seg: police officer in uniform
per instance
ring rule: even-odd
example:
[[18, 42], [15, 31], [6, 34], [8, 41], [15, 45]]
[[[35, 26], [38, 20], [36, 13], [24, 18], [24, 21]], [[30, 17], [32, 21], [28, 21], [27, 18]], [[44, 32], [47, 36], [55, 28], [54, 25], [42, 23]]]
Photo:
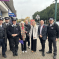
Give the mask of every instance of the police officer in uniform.
[[58, 26], [55, 22], [54, 24], [54, 20], [55, 19], [51, 18], [50, 17], [49, 22], [50, 23], [47, 28], [48, 33], [48, 37], [49, 47], [49, 52], [48, 50], [47, 54], [52, 53], [52, 42], [53, 44], [54, 50], [53, 54], [53, 58], [56, 59], [57, 51], [56, 41], [58, 40], [59, 30], [58, 32], [59, 28], [58, 30]]
[[2, 25], [3, 21], [3, 19], [4, 18], [0, 17], [0, 44], [2, 47], [2, 55], [5, 59], [7, 57], [5, 53], [5, 28], [3, 24]]
[[[2, 24], [4, 25], [6, 30], [5, 29], [6, 35], [5, 33], [6, 36], [5, 37], [6, 41], [5, 46], [5, 52], [7, 49], [7, 38], [9, 40], [10, 37], [9, 36], [7, 32], [8, 30], [9, 25], [12, 25], [9, 23], [10, 17], [5, 17], [5, 22]], [[11, 51], [10, 40], [9, 42], [10, 49]]]
[[16, 20], [18, 20], [16, 18], [12, 18], [12, 20], [13, 24], [9, 26], [8, 31], [9, 36], [10, 34], [10, 41], [11, 45], [10, 43], [12, 49], [13, 55], [14, 56], [18, 56], [17, 50], [18, 52], [18, 50], [19, 38], [20, 40], [19, 35], [21, 38], [20, 34], [21, 34], [20, 26], [16, 24]]

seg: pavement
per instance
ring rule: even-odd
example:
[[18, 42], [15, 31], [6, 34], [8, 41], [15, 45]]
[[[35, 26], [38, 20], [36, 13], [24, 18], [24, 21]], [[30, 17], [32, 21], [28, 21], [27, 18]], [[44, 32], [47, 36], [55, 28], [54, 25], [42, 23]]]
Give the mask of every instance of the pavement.
[[[0, 59], [53, 59], [53, 53], [51, 54], [46, 54], [46, 53], [49, 49], [48, 44], [48, 40], [46, 40], [45, 49], [45, 57], [42, 56], [42, 52], [39, 52], [39, 49], [41, 49], [41, 44], [39, 39], [37, 39], [37, 51], [32, 53], [31, 51], [32, 50], [27, 48], [27, 53], [25, 53], [23, 54], [21, 50], [21, 44], [19, 43], [18, 56], [13, 56], [13, 54], [9, 49], [9, 42], [6, 43], [8, 44], [7, 47], [8, 48], [6, 53], [7, 57], [7, 58], [2, 57], [2, 48], [0, 46]], [[59, 41], [57, 41], [57, 59], [59, 59], [59, 52], [58, 54], [59, 50]], [[53, 48], [53, 47], [52, 46], [52, 48]]]

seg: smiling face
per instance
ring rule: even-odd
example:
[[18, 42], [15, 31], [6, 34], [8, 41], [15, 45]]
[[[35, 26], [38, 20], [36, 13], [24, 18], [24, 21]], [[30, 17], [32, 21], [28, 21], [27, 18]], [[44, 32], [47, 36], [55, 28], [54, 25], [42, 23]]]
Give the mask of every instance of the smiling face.
[[35, 21], [34, 22], [33, 20], [32, 25], [35, 26]]
[[54, 21], [55, 20], [49, 20], [49, 22], [51, 25]]
[[9, 20], [5, 20], [6, 23], [9, 23]]
[[42, 21], [41, 19], [40, 24], [43, 25], [44, 23], [43, 19]]
[[12, 21], [14, 25], [15, 23], [16, 25], [16, 21]]
[[25, 24], [28, 24], [28, 20], [27, 21], [26, 19]]
[[21, 26], [24, 27], [24, 23], [21, 23]]

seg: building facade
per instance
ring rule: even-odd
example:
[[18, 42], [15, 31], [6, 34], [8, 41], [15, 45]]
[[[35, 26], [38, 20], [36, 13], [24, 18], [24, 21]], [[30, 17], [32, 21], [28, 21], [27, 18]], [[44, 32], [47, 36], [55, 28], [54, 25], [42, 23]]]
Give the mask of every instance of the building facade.
[[3, 17], [8, 17], [9, 15], [9, 13], [14, 13], [16, 16], [16, 11], [13, 4], [13, 0], [9, 0], [11, 1], [0, 1], [0, 16]]

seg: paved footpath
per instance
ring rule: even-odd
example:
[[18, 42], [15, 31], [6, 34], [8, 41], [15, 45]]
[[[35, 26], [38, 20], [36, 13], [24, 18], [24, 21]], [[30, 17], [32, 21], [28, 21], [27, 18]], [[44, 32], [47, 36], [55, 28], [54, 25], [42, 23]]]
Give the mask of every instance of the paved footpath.
[[[46, 52], [47, 52], [49, 48], [48, 47], [48, 39], [46, 42], [45, 55], [45, 57], [42, 56], [42, 52], [39, 52], [39, 48], [40, 50], [41, 48], [40, 40], [38, 38], [37, 41], [37, 51], [33, 53], [30, 51], [32, 50], [27, 48], [27, 53], [25, 53], [23, 54], [21, 50], [21, 44], [19, 44], [18, 54], [19, 55], [14, 57], [11, 51], [9, 51], [9, 42], [8, 44], [8, 48], [6, 53], [7, 57], [8, 58], [3, 58], [2, 55], [2, 51], [0, 47], [0, 59], [53, 59], [53, 53], [51, 54], [46, 54]], [[57, 41], [57, 59], [59, 59], [59, 52], [58, 54], [59, 50], [59, 41]]]

